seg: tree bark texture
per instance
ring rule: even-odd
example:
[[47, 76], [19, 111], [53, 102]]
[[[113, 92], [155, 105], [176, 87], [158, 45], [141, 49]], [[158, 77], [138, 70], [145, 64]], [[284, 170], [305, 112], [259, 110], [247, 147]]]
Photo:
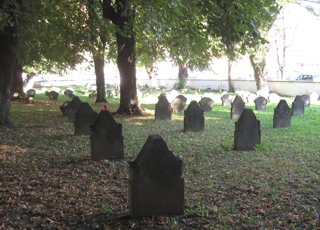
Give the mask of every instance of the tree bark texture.
[[0, 48], [1, 52], [0, 59], [0, 126], [4, 126], [9, 127], [14, 125], [10, 117], [10, 111], [11, 105], [10, 101], [11, 95], [11, 89], [16, 60], [16, 49], [17, 43], [15, 33], [17, 28], [13, 27], [5, 27], [3, 31], [0, 32]]
[[234, 88], [232, 84], [231, 77], [231, 73], [233, 61], [229, 59], [228, 62], [228, 91], [230, 92], [234, 92]]
[[264, 72], [265, 70], [266, 63], [264, 57], [263, 60], [256, 59], [254, 55], [250, 55], [250, 57], [249, 58], [254, 71], [254, 77], [256, 81], [257, 91], [259, 91], [263, 93], [269, 93], [269, 88], [268, 86], [266, 73]]
[[96, 103], [101, 102], [107, 102], [106, 97], [105, 87], [104, 68], [104, 58], [102, 57], [94, 57], [94, 62], [96, 78], [97, 96]]
[[12, 85], [11, 90], [11, 97], [15, 97], [20, 99], [24, 98], [23, 81], [22, 77], [23, 71], [22, 65], [20, 63], [19, 65], [17, 61], [16, 62], [14, 70]]
[[117, 45], [118, 49], [117, 64], [120, 74], [120, 103], [119, 108], [116, 113], [120, 114], [124, 114], [141, 113], [141, 110], [139, 108], [136, 85], [136, 66], [135, 43], [135, 37], [134, 33], [133, 28], [135, 17], [135, 10], [132, 5], [132, 1], [128, 0], [116, 0], [113, 4], [113, 1], [109, 0], [103, 0], [103, 12], [104, 18], [110, 20], [113, 24], [117, 26], [116, 35]]

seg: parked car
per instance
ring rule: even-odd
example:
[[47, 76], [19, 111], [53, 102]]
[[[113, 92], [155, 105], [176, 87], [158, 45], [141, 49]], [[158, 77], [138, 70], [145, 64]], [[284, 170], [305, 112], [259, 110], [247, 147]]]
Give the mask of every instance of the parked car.
[[314, 81], [314, 76], [310, 74], [303, 74], [305, 75], [301, 75], [296, 78], [296, 81]]

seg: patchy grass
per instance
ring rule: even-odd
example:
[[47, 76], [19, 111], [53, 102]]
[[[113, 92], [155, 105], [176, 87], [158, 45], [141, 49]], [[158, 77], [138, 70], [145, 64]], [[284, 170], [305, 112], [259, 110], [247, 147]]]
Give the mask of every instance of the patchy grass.
[[[262, 144], [258, 146], [256, 151], [232, 151], [234, 126], [235, 120], [230, 120], [230, 107], [222, 107], [217, 93], [215, 105], [212, 113], [205, 113], [205, 130], [199, 133], [183, 132], [183, 114], [173, 114], [173, 121], [154, 121], [154, 98], [148, 97], [140, 101], [149, 111], [138, 117], [116, 116], [116, 120], [123, 125], [123, 131], [125, 150], [125, 161], [91, 161], [89, 137], [73, 136], [74, 128], [60, 112], [59, 107], [62, 103], [70, 99], [61, 95], [58, 101], [47, 101], [43, 95], [36, 98], [33, 104], [18, 102], [12, 102], [11, 115], [16, 124], [15, 129], [1, 129], [0, 134], [0, 229], [231, 229], [317, 229], [320, 193], [319, 188], [320, 159], [319, 155], [320, 105], [316, 104], [305, 110], [305, 115], [291, 118], [291, 128], [272, 129], [273, 111], [277, 104], [268, 104], [266, 111], [254, 111], [261, 124]], [[161, 134], [172, 152], [183, 159], [183, 176], [185, 180], [185, 214], [181, 216], [154, 216], [134, 220], [128, 217], [128, 176], [129, 169], [126, 160], [134, 160], [150, 134]], [[86, 96], [80, 96], [81, 100], [90, 102], [91, 106], [99, 113], [104, 104], [96, 104]], [[116, 111], [119, 98], [109, 99], [108, 107], [112, 111]], [[188, 101], [198, 100], [201, 96], [187, 94]], [[286, 98], [290, 106], [293, 98]]]

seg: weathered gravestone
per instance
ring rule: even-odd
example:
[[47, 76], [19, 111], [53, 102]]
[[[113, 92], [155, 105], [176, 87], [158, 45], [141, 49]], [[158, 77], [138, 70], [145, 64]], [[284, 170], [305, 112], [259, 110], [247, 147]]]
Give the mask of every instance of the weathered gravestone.
[[49, 91], [45, 92], [46, 96], [48, 96], [50, 100], [57, 100], [59, 95], [60, 94], [55, 91], [53, 91], [47, 92]]
[[230, 106], [232, 102], [233, 98], [230, 94], [225, 94], [221, 97], [222, 105], [223, 106]]
[[155, 107], [155, 120], [171, 120], [172, 118], [172, 109], [170, 103], [168, 101], [166, 96], [163, 95], [159, 97], [159, 100]]
[[112, 160], [113, 159], [124, 159], [124, 145], [122, 131], [122, 125], [116, 122], [109, 111], [105, 110], [101, 110], [96, 120], [94, 125], [90, 127], [91, 129], [90, 141], [91, 149], [91, 159], [93, 160], [108, 159]]
[[70, 122], [74, 122], [74, 115], [78, 110], [82, 102], [81, 101], [79, 98], [79, 97], [76, 96], [74, 97], [73, 98], [69, 104], [67, 110], [68, 108], [68, 121]]
[[150, 135], [142, 148], [135, 161], [129, 163], [130, 167], [129, 194], [129, 213], [132, 218], [136, 218], [155, 215], [184, 215], [184, 180], [182, 177], [182, 160], [174, 155], [168, 148], [166, 143], [160, 135]]
[[214, 100], [208, 97], [203, 97], [199, 102], [199, 104], [201, 108], [204, 112], [211, 112], [214, 105]]
[[266, 108], [266, 104], [267, 106], [268, 100], [264, 97], [261, 96], [257, 97], [254, 101], [255, 105], [255, 109], [258, 110], [265, 110]]
[[245, 104], [241, 97], [242, 96], [237, 95], [231, 104], [231, 119], [240, 117], [240, 116], [242, 112], [245, 108]]
[[203, 111], [200, 107], [198, 103], [194, 100], [189, 104], [188, 109], [184, 111], [184, 132], [191, 131], [196, 132], [205, 130], [204, 129], [204, 115], [203, 117], [204, 112]]
[[68, 107], [71, 102], [72, 101], [67, 101], [65, 102], [59, 107], [63, 115], [64, 116], [68, 116]]
[[109, 98], [113, 98], [114, 94], [115, 93], [111, 90], [107, 90], [107, 97]]
[[252, 109], [244, 109], [240, 117], [236, 123], [235, 121], [234, 142], [234, 149], [237, 150], [251, 150], [255, 149], [256, 145], [261, 143], [261, 137], [260, 122], [256, 117]]
[[36, 90], [32, 89], [29, 89], [27, 92], [27, 98], [34, 98], [36, 94]]
[[72, 98], [74, 95], [72, 90], [68, 89], [67, 88], [64, 92], [64, 95], [69, 98]]
[[78, 110], [74, 115], [74, 123], [75, 131], [74, 135], [78, 136], [83, 135], [90, 135], [91, 133], [90, 126], [92, 126], [95, 122], [97, 118], [97, 114], [87, 102], [82, 102]]
[[171, 102], [171, 106], [174, 112], [178, 113], [183, 112], [186, 105], [187, 99], [186, 97], [182, 95], [179, 95]]
[[290, 125], [291, 118], [290, 109], [286, 101], [287, 100], [280, 100], [280, 101], [277, 106], [274, 110], [273, 123], [273, 128], [289, 127]]
[[292, 116], [303, 115], [304, 113], [304, 102], [302, 98], [302, 96], [298, 95], [297, 95], [292, 103], [291, 114]]
[[302, 94], [302, 99], [304, 102], [304, 107], [310, 107], [311, 99], [309, 95], [304, 94], [303, 96]]

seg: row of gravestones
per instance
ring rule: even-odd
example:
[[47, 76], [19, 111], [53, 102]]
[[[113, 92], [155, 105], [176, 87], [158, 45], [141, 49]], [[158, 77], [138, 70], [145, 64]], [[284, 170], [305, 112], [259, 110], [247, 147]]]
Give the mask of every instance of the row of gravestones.
[[[182, 215], [184, 211], [184, 180], [182, 177], [182, 160], [174, 156], [172, 152], [168, 149], [166, 142], [158, 135], [150, 135], [142, 148], [135, 161], [129, 162], [130, 168], [129, 195], [129, 214], [134, 218], [155, 215]], [[63, 113], [68, 116], [68, 120], [75, 123], [75, 135], [90, 135], [91, 154], [92, 160], [109, 159], [124, 159], [124, 152], [122, 130], [122, 125], [117, 123], [107, 109], [101, 110], [99, 114], [93, 111], [89, 104], [81, 102], [78, 97], [74, 97], [71, 102], [66, 102], [59, 107]], [[235, 122], [234, 141], [234, 148], [238, 150], [253, 149], [261, 140], [260, 122], [251, 109], [243, 108], [239, 120]], [[189, 129], [195, 131], [203, 130], [204, 120], [203, 115], [203, 111], [196, 101], [192, 101], [185, 112], [185, 131], [188, 131], [188, 123], [195, 123], [202, 128], [198, 130]], [[281, 100], [274, 111], [274, 127], [285, 127], [290, 126], [290, 120], [291, 116], [290, 109], [285, 100]]]
[[[166, 142], [158, 135], [150, 135], [142, 148], [135, 161], [129, 162], [130, 168], [129, 195], [129, 213], [132, 218], [136, 218], [155, 215], [183, 215], [184, 209], [184, 180], [182, 177], [182, 160], [174, 155], [168, 148]], [[106, 107], [98, 115], [92, 109], [88, 103], [81, 102], [78, 97], [74, 97], [72, 101], [63, 103], [60, 108], [64, 115], [67, 116], [70, 122], [74, 122], [75, 128], [75, 135], [90, 135], [91, 155], [92, 160], [108, 159], [111, 160], [124, 158], [124, 149], [122, 131], [122, 125], [116, 122]]]

